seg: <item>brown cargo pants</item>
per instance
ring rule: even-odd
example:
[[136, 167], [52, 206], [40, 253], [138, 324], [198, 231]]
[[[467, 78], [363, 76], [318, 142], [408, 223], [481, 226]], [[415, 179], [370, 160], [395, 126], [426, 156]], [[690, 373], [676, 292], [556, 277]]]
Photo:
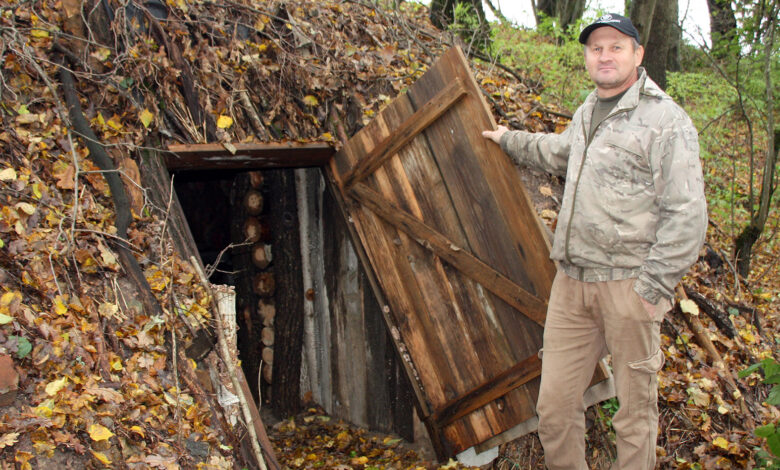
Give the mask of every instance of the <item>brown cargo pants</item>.
[[553, 283], [544, 330], [541, 384], [537, 406], [539, 436], [544, 448], [546, 465], [550, 469], [584, 470], [588, 468], [585, 458], [585, 424], [583, 395], [590, 382], [598, 360], [610, 353], [619, 407], [613, 419], [617, 442], [617, 461], [612, 465], [612, 470], [641, 470], [654, 468], [656, 460], [656, 441], [658, 430], [657, 383], [656, 373], [663, 365], [664, 357], [660, 347], [660, 324], [671, 303], [667, 300], [660, 301], [652, 318], [633, 289], [634, 279], [599, 282], [581, 282], [559, 271]]

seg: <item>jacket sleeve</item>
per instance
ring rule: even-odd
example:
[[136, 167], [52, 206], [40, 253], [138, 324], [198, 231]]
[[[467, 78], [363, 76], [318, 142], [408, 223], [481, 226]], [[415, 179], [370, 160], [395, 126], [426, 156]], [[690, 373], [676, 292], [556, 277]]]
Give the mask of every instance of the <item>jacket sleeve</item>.
[[674, 295], [673, 289], [697, 258], [705, 238], [708, 220], [697, 133], [687, 115], [666, 123], [651, 149], [650, 161], [659, 213], [655, 241], [644, 261], [634, 289], [639, 295], [654, 305], [663, 297], [671, 299]]
[[509, 131], [503, 134], [500, 140], [500, 145], [503, 151], [518, 165], [524, 165], [559, 176], [565, 176], [568, 162], [571, 133], [574, 126], [570, 124], [562, 134], [547, 133], [531, 133], [523, 131]]

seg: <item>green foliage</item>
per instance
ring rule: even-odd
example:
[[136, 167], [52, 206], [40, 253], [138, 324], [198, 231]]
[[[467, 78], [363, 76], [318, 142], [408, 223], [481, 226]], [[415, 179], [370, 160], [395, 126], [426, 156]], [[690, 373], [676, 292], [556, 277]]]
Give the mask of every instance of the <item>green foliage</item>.
[[7, 344], [11, 349], [15, 349], [16, 356], [20, 359], [24, 359], [32, 350], [32, 346], [29, 340], [25, 337], [21, 336], [11, 335]]
[[[764, 449], [757, 449], [756, 458], [758, 464], [757, 468], [772, 469], [780, 469], [780, 427], [777, 426], [778, 423], [770, 423], [756, 428], [754, 432], [756, 436], [766, 439], [767, 446], [772, 455], [769, 455]], [[754, 364], [739, 372], [739, 377], [743, 378], [762, 369], [763, 375], [762, 384], [773, 385], [765, 401], [768, 405], [780, 405], [780, 366], [775, 359], [770, 357], [765, 359], [758, 363]]]
[[449, 27], [467, 31], [477, 31], [481, 26], [481, 21], [472, 3], [460, 2], [456, 4], [454, 12], [454, 24]]
[[616, 397], [613, 397], [601, 403], [601, 407], [604, 412], [605, 423], [608, 427], [612, 427], [612, 419], [617, 412], [620, 406], [618, 401]]
[[490, 25], [485, 20], [482, 12], [477, 10], [473, 3], [464, 1], [462, 2], [457, 2], [455, 6], [452, 24], [448, 25], [447, 29], [462, 38], [466, 44], [481, 51], [485, 51], [489, 46]]
[[[502, 25], [493, 27], [493, 41], [491, 49], [491, 56], [500, 56], [504, 64], [519, 70], [527, 82], [538, 85], [542, 102], [553, 102], [572, 112], [578, 107], [594, 87], [584, 66], [582, 45], [572, 36], [568, 36], [559, 31], [556, 39], [534, 31], [518, 29]], [[555, 27], [551, 22], [549, 27]]]

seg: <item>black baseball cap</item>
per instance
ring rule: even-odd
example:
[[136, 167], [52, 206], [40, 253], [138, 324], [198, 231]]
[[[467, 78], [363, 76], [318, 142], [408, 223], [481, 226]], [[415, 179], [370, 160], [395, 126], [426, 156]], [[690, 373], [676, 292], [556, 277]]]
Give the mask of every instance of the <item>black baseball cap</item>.
[[584, 29], [579, 36], [579, 42], [585, 45], [589, 36], [595, 29], [605, 26], [610, 26], [627, 35], [639, 42], [639, 33], [629, 18], [614, 13], [609, 14], [605, 14]]

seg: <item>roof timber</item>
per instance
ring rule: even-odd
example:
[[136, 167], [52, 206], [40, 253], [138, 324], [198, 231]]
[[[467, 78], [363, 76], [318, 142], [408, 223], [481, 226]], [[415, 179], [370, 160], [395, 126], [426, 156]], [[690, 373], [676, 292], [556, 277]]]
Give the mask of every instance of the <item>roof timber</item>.
[[290, 142], [286, 143], [206, 144], [177, 144], [169, 145], [165, 157], [166, 166], [170, 170], [198, 170], [231, 169], [253, 170], [271, 168], [288, 168], [321, 166], [326, 164], [335, 152], [331, 146], [325, 143], [305, 143]]

